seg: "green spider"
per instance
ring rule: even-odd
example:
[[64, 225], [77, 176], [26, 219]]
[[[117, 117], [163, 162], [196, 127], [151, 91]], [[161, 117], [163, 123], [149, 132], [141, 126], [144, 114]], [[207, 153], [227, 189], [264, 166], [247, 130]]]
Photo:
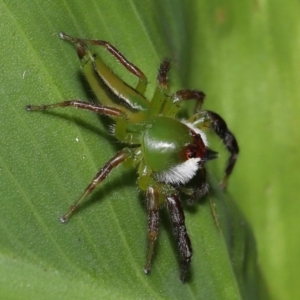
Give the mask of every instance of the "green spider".
[[[78, 207], [87, 197], [108, 175], [114, 168], [126, 161], [127, 165], [137, 168], [138, 174], [137, 186], [146, 194], [148, 222], [148, 251], [144, 270], [147, 275], [150, 271], [155, 244], [158, 236], [159, 218], [159, 209], [166, 204], [182, 259], [180, 278], [184, 282], [192, 257], [192, 248], [185, 224], [185, 218], [179, 196], [182, 193], [188, 195], [190, 204], [208, 192], [206, 178], [205, 163], [209, 160], [214, 159], [219, 155], [208, 147], [208, 143], [204, 131], [211, 128], [221, 139], [230, 154], [221, 186], [226, 187], [228, 178], [234, 167], [239, 151], [238, 145], [234, 136], [229, 130], [224, 120], [217, 114], [211, 111], [201, 109], [205, 94], [201, 91], [186, 89], [180, 90], [168, 96], [168, 81], [167, 74], [170, 68], [170, 62], [166, 60], [162, 62], [159, 68], [157, 79], [157, 87], [150, 102], [144, 95], [148, 82], [146, 77], [142, 71], [126, 59], [117, 49], [108, 42], [101, 40], [91, 40], [74, 38], [64, 33], [60, 33], [60, 38], [74, 44], [81, 63], [82, 70], [96, 97], [101, 103], [92, 103], [76, 100], [71, 100], [49, 105], [29, 105], [25, 108], [29, 111], [44, 110], [59, 107], [74, 107], [92, 111], [102, 115], [110, 116], [115, 122], [112, 132], [116, 138], [127, 146], [112, 157], [95, 176], [78, 201], [73, 204], [68, 212], [59, 219], [62, 223], [66, 222]], [[130, 72], [138, 77], [138, 83], [135, 88], [128, 85], [109, 69], [100, 57], [89, 50], [88, 45], [104, 47], [108, 51]], [[178, 115], [182, 109], [182, 105], [186, 100], [196, 100], [195, 112], [193, 116], [188, 119], [179, 119]]]

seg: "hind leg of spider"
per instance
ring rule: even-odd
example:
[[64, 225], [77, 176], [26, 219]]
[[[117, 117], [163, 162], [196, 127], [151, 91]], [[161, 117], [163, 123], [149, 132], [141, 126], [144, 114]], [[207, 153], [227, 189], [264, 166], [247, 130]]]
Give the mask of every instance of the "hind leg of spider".
[[146, 262], [144, 269], [145, 274], [149, 274], [151, 269], [151, 264], [154, 251], [154, 247], [157, 239], [158, 234], [159, 220], [159, 195], [158, 191], [154, 188], [153, 187], [149, 187], [146, 194], [147, 198], [147, 204], [148, 226], [148, 250]]
[[61, 217], [60, 220], [63, 223], [67, 222], [68, 220], [78, 207], [80, 203], [82, 203], [91, 193], [108, 175], [113, 169], [123, 162], [129, 157], [131, 156], [131, 152], [128, 148], [124, 148], [124, 149], [116, 153], [116, 155], [111, 158], [95, 176], [82, 195], [70, 208], [68, 212]]
[[191, 261], [192, 255], [192, 249], [190, 239], [187, 232], [185, 224], [185, 218], [184, 214], [179, 198], [177, 194], [166, 196], [167, 202], [167, 206], [170, 214], [171, 222], [173, 226], [174, 234], [178, 245], [179, 251], [182, 257], [183, 261], [181, 266], [180, 281], [184, 282]]

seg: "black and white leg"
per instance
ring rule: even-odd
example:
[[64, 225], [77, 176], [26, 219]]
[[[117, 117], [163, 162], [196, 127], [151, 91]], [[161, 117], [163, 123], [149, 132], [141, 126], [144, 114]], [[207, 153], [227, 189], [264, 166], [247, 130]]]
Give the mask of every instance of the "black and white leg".
[[206, 169], [203, 167], [197, 171], [197, 173], [193, 179], [185, 185], [178, 188], [181, 192], [187, 195], [188, 197], [187, 201], [189, 205], [191, 205], [195, 204], [197, 200], [201, 198], [207, 194], [209, 190], [209, 186], [206, 180]]
[[180, 281], [184, 282], [191, 261], [192, 255], [192, 248], [189, 236], [188, 235], [185, 224], [185, 218], [184, 214], [179, 198], [177, 194], [166, 196], [167, 202], [167, 206], [169, 211], [174, 233], [178, 246], [183, 261], [181, 266]]
[[222, 188], [225, 189], [227, 185], [228, 179], [233, 170], [234, 167], [238, 156], [239, 151], [239, 147], [236, 138], [228, 128], [226, 123], [222, 117], [216, 113], [211, 111], [205, 111], [202, 113], [206, 114], [206, 118], [208, 118], [210, 124], [210, 128], [219, 136], [226, 148], [230, 154], [225, 170], [225, 175], [221, 183]]
[[148, 250], [146, 262], [144, 269], [145, 274], [149, 274], [151, 269], [151, 264], [153, 256], [154, 251], [154, 247], [157, 239], [158, 234], [159, 220], [159, 194], [157, 190], [153, 187], [149, 187], [146, 192], [147, 202], [148, 227]]

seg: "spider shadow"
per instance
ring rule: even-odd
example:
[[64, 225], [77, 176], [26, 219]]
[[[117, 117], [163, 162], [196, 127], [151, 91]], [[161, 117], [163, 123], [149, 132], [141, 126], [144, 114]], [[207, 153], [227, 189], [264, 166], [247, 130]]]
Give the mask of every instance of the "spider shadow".
[[[116, 141], [112, 135], [106, 133], [113, 122], [108, 116], [97, 114], [101, 123], [106, 130], [105, 132], [99, 127], [92, 125], [88, 122], [83, 120], [81, 117], [73, 116], [68, 112], [64, 112], [64, 109], [60, 108], [61, 109], [38, 111], [41, 113], [54, 117], [66, 120], [66, 121], [71, 122], [83, 128], [84, 128], [93, 133], [104, 137], [110, 142]], [[79, 81], [86, 96], [86, 99], [96, 99], [96, 98], [93, 92], [90, 88], [83, 74], [80, 71], [77, 75]], [[87, 100], [83, 99], [79, 101], [84, 101], [88, 103], [100, 103], [95, 100]], [[57, 101], [57, 103], [70, 100], [69, 98], [67, 99], [62, 99], [61, 101]], [[91, 112], [85, 112], [88, 113], [93, 113]], [[31, 112], [32, 113], [35, 111]]]
[[[113, 120], [109, 116], [101, 114], [93, 113], [97, 115], [99, 121], [103, 126], [105, 129], [106, 133], [107, 133], [105, 137], [114, 147], [116, 151], [122, 149], [122, 143], [117, 141], [113, 136], [113, 135], [108, 133], [112, 130], [111, 127], [115, 124]], [[94, 93], [91, 89], [88, 82], [83, 73], [79, 72], [77, 75], [80, 83], [86, 95], [86, 99], [91, 99], [89, 100], [83, 100], [90, 103], [98, 104], [101, 104], [101, 101], [98, 100]], [[106, 95], [106, 96], [115, 101], [118, 102], [118, 98], [98, 77], [98, 83], [101, 88]], [[85, 126], [88, 124], [85, 124], [84, 127], [88, 128], [91, 126]]]
[[[99, 201], [104, 195], [109, 194], [116, 190], [116, 185], [121, 189], [122, 187], [131, 186], [135, 184], [137, 178], [136, 173], [136, 169], [133, 170], [123, 170], [122, 174], [114, 178], [114, 180], [109, 182], [105, 181], [101, 184], [101, 188], [94, 191], [87, 201], [80, 206], [80, 210], [83, 210]], [[97, 114], [99, 121], [103, 126], [106, 129], [105, 132], [87, 123], [87, 122], [72, 118], [77, 124], [95, 133], [103, 136], [112, 146], [116, 152], [124, 148], [124, 144], [120, 142], [112, 135], [106, 132], [109, 132], [111, 127], [115, 122], [108, 116]], [[97, 99], [95, 95], [91, 89], [88, 82], [85, 77], [83, 73], [79, 72], [78, 75], [78, 80], [80, 81], [82, 88], [85, 92], [87, 99]], [[101, 87], [107, 96], [117, 101], [116, 95], [111, 92], [99, 78], [98, 82]], [[97, 100], [90, 101], [88, 102], [97, 103], [102, 103]], [[99, 170], [100, 168], [103, 166], [99, 166]]]
[[56, 111], [48, 110], [44, 110], [46, 111], [42, 111], [43, 114], [50, 115], [53, 117], [66, 120], [66, 121], [71, 122], [93, 133], [97, 135], [103, 136], [103, 138], [113, 141], [113, 138], [100, 128], [90, 124], [82, 119], [83, 118], [71, 116], [65, 113]]
[[130, 187], [134, 184], [136, 179], [134, 175], [135, 171], [136, 170], [124, 170], [124, 171], [112, 180], [108, 181], [104, 181], [100, 188], [93, 192], [84, 203], [82, 203], [78, 209], [78, 213], [80, 211], [84, 211], [99, 202], [101, 202], [101, 198], [103, 198], [103, 195], [108, 195], [116, 191], [116, 187], [117, 185], [117, 190], [120, 189], [120, 190], [125, 187]]
[[[95, 126], [79, 117], [75, 116], [72, 116], [72, 113], [66, 112], [62, 109], [63, 110], [45, 110], [40, 112], [45, 114], [50, 115], [55, 118], [63, 119], [66, 121], [71, 122], [78, 126], [95, 134], [104, 138], [107, 142], [111, 144], [116, 152], [123, 148], [125, 146], [118, 142], [114, 136], [109, 133], [110, 127], [114, 123], [112, 119], [108, 116], [97, 114], [99, 121], [106, 130], [104, 130], [100, 127]], [[106, 182], [105, 180], [100, 189], [93, 192], [84, 203], [82, 203], [78, 209], [78, 211], [84, 210], [91, 205], [98, 201], [102, 198], [104, 194], [108, 194], [115, 190], [116, 183], [120, 187], [128, 186], [132, 186], [132, 185], [136, 179], [133, 175], [134, 170], [124, 170], [123, 174], [118, 175], [120, 176], [115, 177], [113, 181]], [[88, 83], [83, 73], [79, 72], [78, 71], [77, 78], [80, 83], [85, 94], [85, 99], [96, 99], [96, 98], [93, 92], [90, 88]], [[108, 95], [112, 94], [103, 84], [99, 83], [103, 88]], [[90, 103], [100, 103], [96, 100], [91, 101], [85, 100], [81, 100]], [[106, 162], [99, 166], [99, 170], [100, 169]], [[91, 174], [91, 180], [93, 177], [96, 174]], [[62, 100], [59, 102], [66, 101], [67, 100]], [[92, 112], [85, 112], [88, 113], [94, 113]]]

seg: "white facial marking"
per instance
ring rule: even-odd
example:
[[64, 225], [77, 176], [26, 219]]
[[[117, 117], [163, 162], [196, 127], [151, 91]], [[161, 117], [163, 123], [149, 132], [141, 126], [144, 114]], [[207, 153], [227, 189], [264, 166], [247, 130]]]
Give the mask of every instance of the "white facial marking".
[[194, 177], [199, 167], [198, 163], [200, 160], [200, 158], [191, 158], [186, 161], [171, 168], [169, 170], [158, 173], [155, 176], [158, 181], [161, 181], [166, 183], [175, 184], [184, 184], [186, 183]]

